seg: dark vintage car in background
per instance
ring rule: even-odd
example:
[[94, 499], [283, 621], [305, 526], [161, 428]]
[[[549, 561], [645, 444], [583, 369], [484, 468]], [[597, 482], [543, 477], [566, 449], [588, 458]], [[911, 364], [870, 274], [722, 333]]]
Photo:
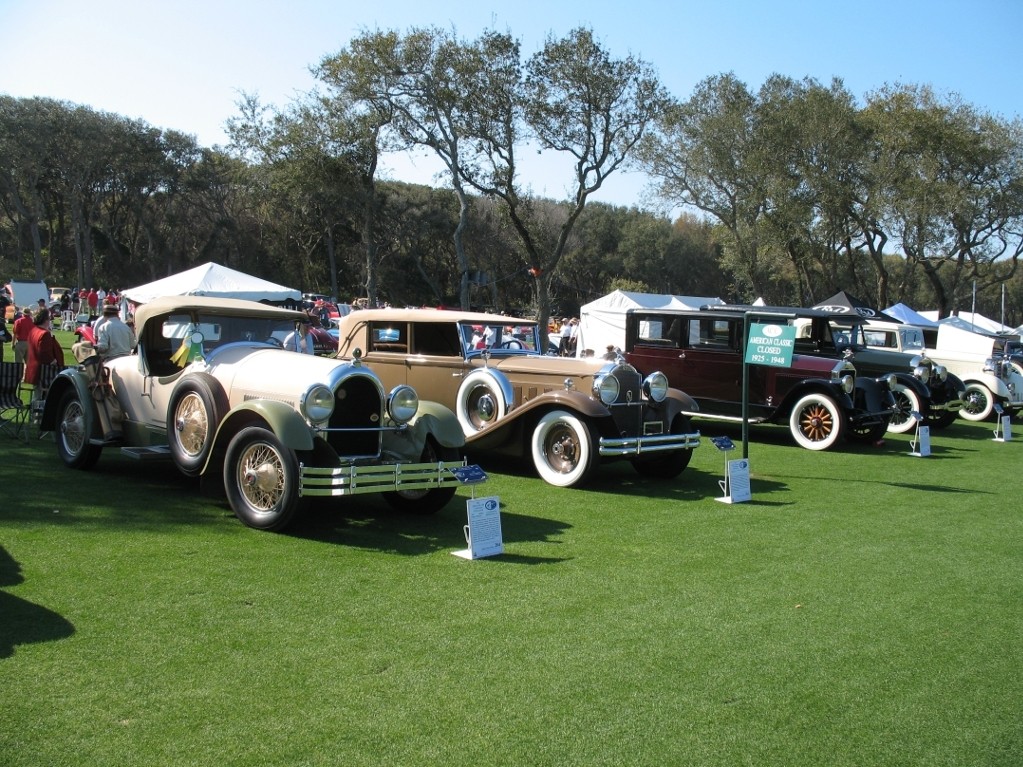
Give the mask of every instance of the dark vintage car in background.
[[779, 315], [790, 317], [783, 321], [796, 327], [795, 353], [835, 360], [847, 360], [852, 362], [860, 376], [883, 377], [893, 373], [897, 379], [892, 386], [896, 409], [890, 420], [888, 430], [895, 433], [910, 432], [917, 424], [911, 413], [918, 412], [931, 427], [943, 428], [954, 422], [962, 405], [965, 388], [961, 380], [923, 354], [916, 355], [869, 348], [864, 337], [865, 318], [855, 313], [837, 313], [819, 308], [755, 306], [749, 305], [722, 305], [707, 308], [717, 312], [733, 312], [738, 318], [748, 313], [754, 322], [777, 321]]
[[551, 485], [580, 486], [602, 461], [626, 459], [643, 475], [662, 478], [676, 477], [688, 466], [692, 450], [699, 445], [699, 433], [692, 429], [688, 414], [698, 409], [690, 397], [668, 385], [665, 375], [652, 370], [644, 377], [622, 358], [609, 360], [560, 358], [541, 353], [539, 329], [534, 321], [500, 315], [431, 309], [384, 309], [355, 311], [340, 320], [339, 356], [354, 359], [358, 352], [387, 386], [412, 385], [426, 397], [453, 408], [466, 437], [466, 452], [530, 457], [538, 474]]
[[54, 432], [58, 455], [69, 468], [89, 469], [106, 449], [118, 449], [139, 459], [169, 457], [183, 474], [218, 479], [236, 516], [251, 527], [278, 531], [291, 521], [304, 497], [380, 493], [396, 509], [422, 513], [436, 512], [454, 496], [458, 481], [451, 470], [462, 465], [463, 434], [451, 410], [435, 402], [421, 401], [411, 386], [388, 387], [364, 364], [281, 350], [278, 342], [305, 316], [300, 312], [237, 299], [185, 296], [156, 299], [139, 307], [134, 316], [139, 345], [135, 353], [106, 361], [102, 366], [89, 363], [65, 369], [49, 388], [40, 427]]
[[[860, 442], [873, 442], [883, 437], [895, 407], [888, 376], [874, 378], [859, 376], [852, 362], [795, 354], [789, 367], [749, 365], [748, 422], [786, 424], [797, 445], [810, 450], [827, 450], [845, 438]], [[636, 310], [626, 316], [626, 358], [640, 370], [663, 370], [672, 385], [682, 387], [700, 406], [693, 416], [711, 420], [741, 422], [745, 331], [743, 317], [731, 312], [717, 312], [711, 306], [701, 310]]]

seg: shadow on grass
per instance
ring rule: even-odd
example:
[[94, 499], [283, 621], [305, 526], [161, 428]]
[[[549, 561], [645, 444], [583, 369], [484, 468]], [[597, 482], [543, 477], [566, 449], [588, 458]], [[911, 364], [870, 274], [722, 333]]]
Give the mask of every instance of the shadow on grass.
[[[53, 641], [69, 637], [74, 633], [74, 626], [61, 615], [46, 608], [15, 596], [4, 591], [0, 592], [0, 659], [11, 657], [17, 645], [38, 642]], [[0, 587], [15, 586], [23, 581], [20, 564], [0, 545]]]
[[[316, 499], [282, 534], [291, 537], [326, 543], [413, 556], [433, 553], [440, 550], [465, 548], [463, 529], [466, 520], [464, 503], [467, 496], [458, 495], [437, 514], [420, 516], [394, 512], [379, 498]], [[555, 543], [570, 525], [556, 520], [501, 511], [501, 530], [503, 543], [526, 542], [542, 542]], [[522, 564], [551, 564], [564, 559], [539, 557], [503, 555], [504, 561]]]

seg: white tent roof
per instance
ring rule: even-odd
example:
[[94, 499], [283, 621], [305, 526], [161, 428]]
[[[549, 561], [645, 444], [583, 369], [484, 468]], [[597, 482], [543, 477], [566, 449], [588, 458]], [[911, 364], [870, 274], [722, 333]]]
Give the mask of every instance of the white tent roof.
[[694, 310], [704, 305], [724, 303], [719, 297], [684, 296], [663, 294], [650, 294], [617, 290], [581, 307], [579, 328], [577, 338], [577, 356], [581, 356], [584, 350], [592, 350], [598, 356], [603, 353], [607, 346], [614, 346], [621, 349], [625, 348], [625, 333], [626, 315], [638, 309], [651, 310]]
[[995, 334], [1011, 332], [1011, 329], [994, 320], [986, 317], [978, 313], [961, 311], [956, 316], [937, 319], [937, 311], [932, 310], [919, 313], [928, 319], [935, 320], [940, 324], [953, 324], [963, 329], [979, 333]]
[[884, 313], [893, 317], [906, 324], [922, 327], [937, 327], [938, 323], [922, 315], [903, 303], [899, 303], [884, 309]]
[[146, 303], [158, 297], [187, 295], [237, 298], [257, 301], [266, 300], [270, 301], [301, 300], [301, 292], [213, 263], [202, 265], [144, 285], [122, 291], [123, 297], [135, 303]]

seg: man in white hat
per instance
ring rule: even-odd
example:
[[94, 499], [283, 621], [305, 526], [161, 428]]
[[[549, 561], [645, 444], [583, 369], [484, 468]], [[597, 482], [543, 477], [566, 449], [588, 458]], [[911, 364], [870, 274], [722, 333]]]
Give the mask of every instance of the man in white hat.
[[311, 322], [311, 318], [305, 318], [295, 323], [295, 330], [284, 339], [283, 348], [287, 350], [310, 354], [315, 354], [314, 341], [310, 334]]
[[100, 356], [105, 359], [110, 359], [130, 354], [136, 345], [136, 337], [134, 331], [120, 319], [118, 306], [111, 304], [106, 304], [103, 308], [104, 321], [96, 325], [96, 338], [95, 349]]

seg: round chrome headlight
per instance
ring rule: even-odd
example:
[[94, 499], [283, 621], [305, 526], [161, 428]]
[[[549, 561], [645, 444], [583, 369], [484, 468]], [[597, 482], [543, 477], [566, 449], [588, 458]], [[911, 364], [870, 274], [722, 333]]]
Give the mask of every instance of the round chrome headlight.
[[894, 391], [898, 383], [898, 378], [894, 373], [890, 373], [884, 378], [890, 390]]
[[619, 382], [614, 376], [606, 374], [597, 377], [594, 382], [593, 387], [593, 393], [603, 404], [608, 405], [614, 403], [617, 399], [620, 391]]
[[841, 377], [841, 388], [848, 394], [852, 394], [855, 389], [855, 378], [850, 375], [845, 375]]
[[933, 372], [935, 377], [940, 381], [946, 381], [948, 374], [947, 368], [942, 365], [935, 365]]
[[399, 385], [392, 390], [388, 396], [387, 410], [390, 416], [396, 423], [403, 424], [412, 419], [418, 411], [419, 401], [417, 393], [412, 387], [405, 385]]
[[661, 402], [666, 398], [669, 386], [668, 380], [665, 374], [659, 371], [656, 371], [645, 378], [642, 385], [644, 394], [650, 399], [655, 402]]
[[311, 422], [320, 422], [327, 421], [333, 412], [335, 404], [334, 394], [330, 388], [322, 384], [316, 384], [306, 391], [300, 402], [300, 408], [305, 418]]

